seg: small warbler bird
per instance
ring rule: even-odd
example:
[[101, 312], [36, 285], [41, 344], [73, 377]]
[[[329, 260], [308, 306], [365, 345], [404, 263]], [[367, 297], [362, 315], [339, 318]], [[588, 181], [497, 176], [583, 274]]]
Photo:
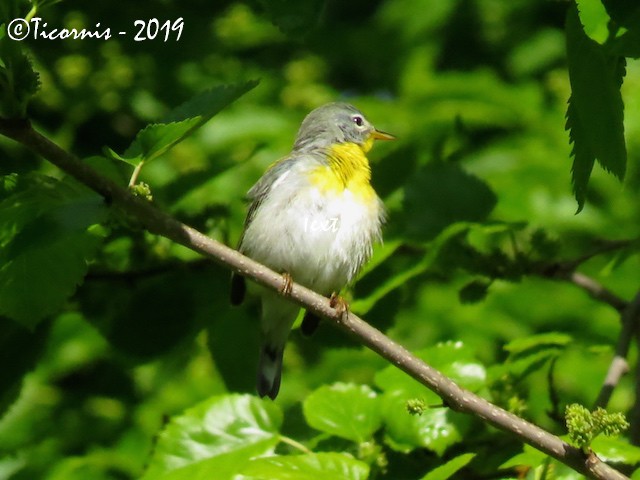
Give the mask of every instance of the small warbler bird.
[[[247, 194], [251, 202], [239, 246], [239, 251], [283, 275], [284, 286], [280, 294], [257, 286], [262, 308], [261, 319], [262, 341], [258, 370], [257, 389], [260, 396], [275, 399], [280, 387], [283, 353], [289, 333], [300, 308], [282, 297], [290, 291], [292, 279], [325, 296], [331, 295], [333, 305], [345, 309], [346, 305], [336, 293], [353, 280], [371, 255], [374, 242], [381, 240], [381, 226], [384, 220], [384, 207], [370, 183], [371, 173], [367, 155], [375, 139], [392, 140], [393, 136], [376, 129], [355, 106], [344, 103], [331, 103], [313, 110], [302, 122], [291, 153], [271, 166]], [[243, 277], [233, 274], [231, 288], [231, 303], [237, 305], [243, 301], [246, 289]], [[308, 311], [301, 326], [303, 333], [311, 334], [320, 320]]]

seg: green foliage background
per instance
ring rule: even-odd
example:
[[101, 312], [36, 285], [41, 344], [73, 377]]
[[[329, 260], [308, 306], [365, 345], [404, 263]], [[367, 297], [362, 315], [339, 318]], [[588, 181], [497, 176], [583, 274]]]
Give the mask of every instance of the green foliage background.
[[[349, 296], [354, 311], [466, 387], [556, 433], [566, 433], [561, 416], [567, 403], [593, 405], [613, 353], [620, 325], [619, 313], [569, 283], [543, 277], [550, 266], [614, 245], [580, 265], [580, 270], [627, 300], [639, 289], [637, 245], [640, 221], [640, 74], [636, 6], [585, 1], [577, 3], [531, 0], [403, 0], [334, 2], [252, 1], [63, 2], [41, 6], [37, 13], [51, 26], [128, 31], [107, 41], [30, 39], [20, 45], [1, 37], [3, 66], [22, 48], [39, 74], [40, 90], [25, 110], [39, 130], [123, 186], [140, 160], [146, 162], [140, 173], [158, 206], [230, 246], [237, 243], [246, 209], [243, 196], [270, 163], [289, 152], [298, 125], [309, 110], [328, 101], [345, 100], [356, 104], [376, 126], [399, 137], [395, 143], [377, 144], [371, 154], [374, 184], [390, 212], [384, 243]], [[436, 407], [412, 417], [406, 410], [406, 400], [419, 399], [434, 407], [439, 399], [327, 324], [310, 340], [294, 331], [285, 358], [283, 388], [275, 404], [252, 398], [258, 347], [257, 304], [233, 310], [227, 302], [229, 272], [181, 247], [142, 231], [134, 220], [108, 208], [102, 200], [13, 142], [0, 137], [0, 359], [0, 479], [346, 478], [433, 479], [514, 477], [517, 464], [544, 471], [549, 461], [474, 420]], [[185, 20], [181, 39], [133, 41], [135, 19]], [[595, 451], [633, 471], [640, 455], [623, 439], [599, 441]], [[610, 410], [629, 411], [635, 403], [633, 381], [625, 376], [611, 399]], [[10, 0], [1, 21], [28, 14], [30, 3]], [[21, 114], [20, 102], [3, 101], [3, 116]], [[28, 96], [34, 85], [25, 80], [15, 90]], [[7, 79], [0, 76], [3, 99], [11, 97]], [[623, 30], [611, 33], [610, 15]], [[556, 473], [577, 478], [557, 464]], [[275, 450], [281, 457], [259, 458]]]

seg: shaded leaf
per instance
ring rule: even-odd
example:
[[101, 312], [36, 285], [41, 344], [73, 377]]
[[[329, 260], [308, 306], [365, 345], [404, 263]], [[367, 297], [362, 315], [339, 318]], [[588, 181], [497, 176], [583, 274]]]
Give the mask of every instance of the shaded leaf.
[[466, 172], [454, 163], [442, 163], [438, 162], [427, 165], [414, 176], [405, 187], [405, 193], [403, 205], [404, 218], [406, 233], [410, 238], [421, 241], [428, 241], [433, 239], [448, 226], [458, 222], [479, 222], [485, 220], [496, 204], [496, 196], [482, 180]]
[[303, 2], [292, 0], [260, 0], [260, 3], [265, 10], [272, 23], [280, 28], [283, 32], [294, 35], [301, 35], [318, 25], [326, 0], [310, 0]]
[[624, 136], [623, 113], [623, 105], [620, 88], [624, 72], [619, 63], [621, 59], [607, 56], [603, 47], [588, 37], [583, 30], [576, 7], [572, 5], [568, 10], [566, 24], [569, 74], [572, 91], [569, 107], [567, 111], [567, 128], [571, 130], [570, 138], [574, 145], [573, 183], [580, 210], [584, 203], [584, 195], [593, 163], [593, 158], [597, 159], [601, 166], [619, 179], [623, 179], [626, 168], [626, 148]]
[[359, 443], [369, 440], [381, 426], [380, 400], [375, 392], [365, 385], [346, 384], [338, 383], [330, 386], [323, 386], [311, 393], [304, 401], [303, 410], [306, 421], [311, 427], [324, 432]]
[[489, 281], [482, 279], [477, 279], [466, 284], [459, 292], [459, 298], [462, 304], [470, 304], [477, 303], [485, 299], [487, 295], [490, 284]]
[[27, 327], [32, 328], [47, 315], [57, 311], [82, 281], [88, 267], [88, 261], [101, 243], [101, 232], [87, 230], [90, 226], [102, 221], [106, 215], [106, 207], [98, 195], [84, 190], [78, 191], [54, 179], [38, 176], [19, 180], [20, 184], [13, 193], [0, 202], [0, 266], [0, 314], [6, 315]]
[[10, 2], [0, 12], [0, 113], [4, 116], [10, 118], [25, 118], [28, 100], [38, 91], [40, 84], [39, 75], [35, 72], [29, 59], [24, 52], [20, 43], [9, 38], [6, 34], [6, 24], [1, 23], [20, 16], [16, 13], [18, 3]]

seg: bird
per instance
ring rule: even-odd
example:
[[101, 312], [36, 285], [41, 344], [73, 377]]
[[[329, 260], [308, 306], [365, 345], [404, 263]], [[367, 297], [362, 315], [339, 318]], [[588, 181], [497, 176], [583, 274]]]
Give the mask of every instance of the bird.
[[[278, 293], [256, 285], [251, 286], [261, 299], [261, 342], [256, 389], [260, 397], [276, 398], [280, 388], [284, 349], [291, 329], [301, 308], [285, 298], [294, 281], [325, 296], [331, 296], [331, 305], [343, 312], [349, 307], [339, 295], [340, 290], [353, 281], [372, 254], [374, 244], [382, 241], [381, 229], [385, 219], [385, 210], [382, 202], [371, 185], [371, 170], [367, 155], [375, 140], [394, 140], [394, 136], [375, 128], [357, 108], [348, 103], [334, 102], [316, 108], [305, 117], [298, 131], [290, 154], [272, 164], [247, 193], [250, 204], [238, 248], [240, 252], [283, 275], [283, 288]], [[242, 304], [247, 289], [244, 277], [232, 274], [230, 300], [233, 305]], [[311, 334], [319, 324], [319, 317], [307, 311], [301, 326], [302, 333]]]

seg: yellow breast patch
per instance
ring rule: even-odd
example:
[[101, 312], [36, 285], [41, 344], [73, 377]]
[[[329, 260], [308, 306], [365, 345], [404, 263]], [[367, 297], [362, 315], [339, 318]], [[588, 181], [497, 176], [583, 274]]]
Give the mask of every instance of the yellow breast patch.
[[364, 203], [372, 202], [375, 198], [375, 192], [370, 184], [371, 173], [369, 163], [365, 153], [370, 147], [369, 145], [361, 146], [354, 143], [343, 143], [332, 146], [328, 153], [328, 165], [323, 165], [311, 172], [310, 182], [324, 193], [341, 193], [348, 189], [357, 199]]

